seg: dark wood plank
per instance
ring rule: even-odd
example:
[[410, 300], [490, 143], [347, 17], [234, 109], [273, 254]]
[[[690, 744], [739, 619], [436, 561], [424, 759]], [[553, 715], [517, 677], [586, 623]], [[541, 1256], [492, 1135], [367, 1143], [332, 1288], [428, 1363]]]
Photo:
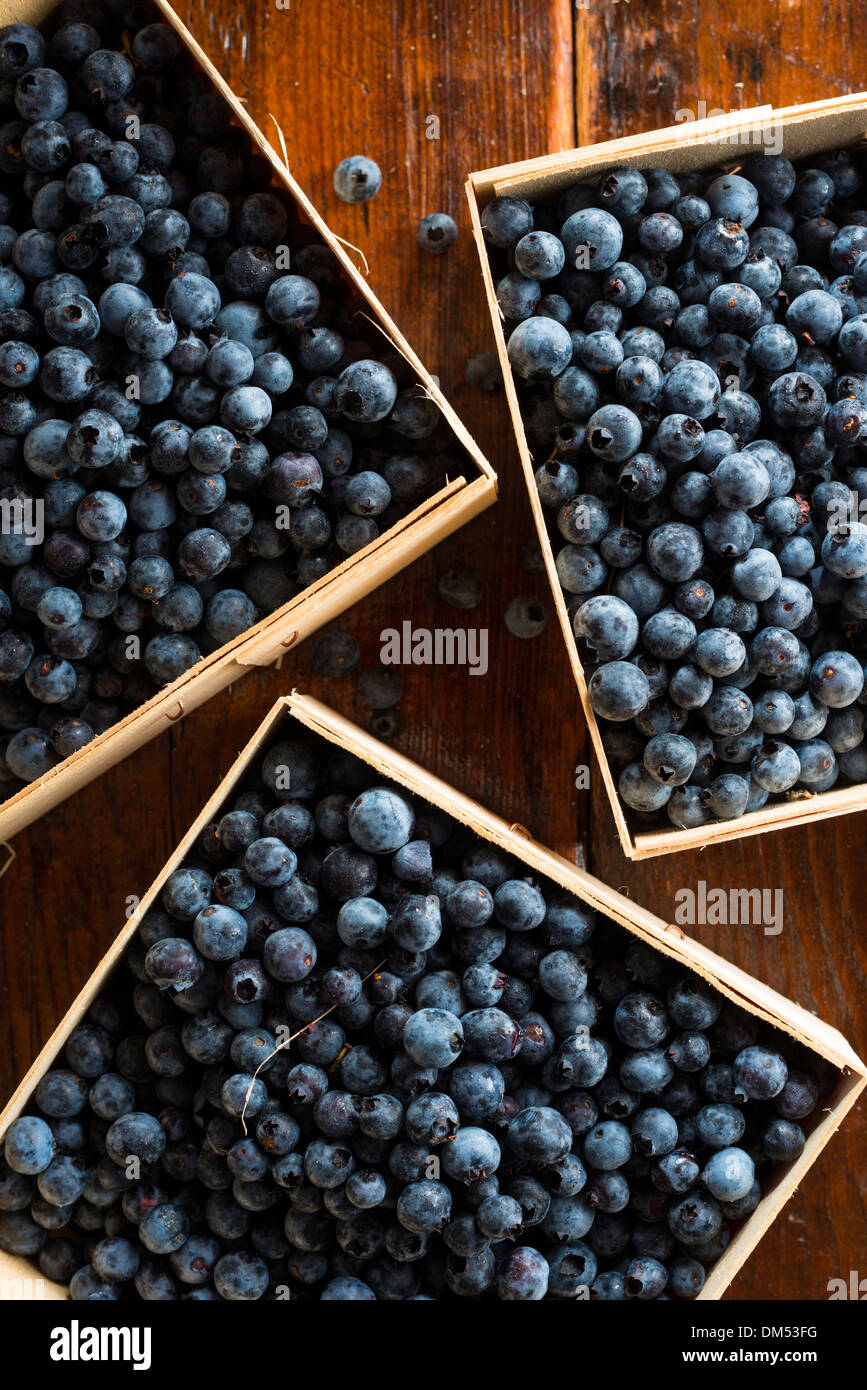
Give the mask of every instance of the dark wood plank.
[[[585, 732], [554, 616], [541, 640], [521, 644], [503, 628], [504, 605], [520, 592], [547, 598], [543, 575], [523, 571], [518, 554], [533, 528], [502, 398], [481, 397], [463, 383], [464, 359], [491, 342], [462, 190], [465, 171], [573, 146], [577, 128], [585, 142], [671, 123], [679, 107], [726, 107], [811, 99], [860, 86], [865, 52], [854, 5], [738, 1], [725, 7], [662, 0], [652, 8], [590, 0], [591, 10], [574, 10], [568, 0], [518, 7], [505, 0], [401, 0], [375, 7], [358, 0], [293, 0], [288, 11], [249, 2], [241, 9], [224, 1], [191, 10], [192, 28], [265, 128], [271, 111], [285, 130], [293, 171], [344, 238], [365, 250], [375, 287], [445, 389], [501, 475], [498, 506], [340, 620], [360, 640], [363, 665], [377, 662], [381, 630], [409, 618], [418, 626], [453, 625], [457, 615], [436, 596], [436, 576], [455, 563], [471, 564], [486, 580], [485, 602], [467, 621], [490, 629], [490, 671], [483, 679], [445, 668], [405, 668], [400, 749], [573, 858], [593, 815], [592, 866], [602, 877], [669, 917], [676, 889], [700, 877], [721, 885], [784, 886], [787, 927], [774, 939], [749, 929], [699, 929], [700, 938], [839, 1026], [864, 1052], [864, 956], [858, 905], [863, 816], [634, 867], [623, 860], [597, 776], [590, 797], [573, 791], [572, 767], [587, 756]], [[122, 925], [127, 897], [143, 892], [273, 700], [296, 685], [363, 723], [354, 677], [328, 682], [311, 673], [309, 643], [275, 670], [254, 673], [18, 838], [16, 860], [0, 883], [2, 1003], [9, 1024], [0, 1082], [8, 1094]], [[734, 1298], [824, 1298], [827, 1280], [863, 1263], [865, 1212], [857, 1180], [865, 1138], [863, 1120], [852, 1118], [733, 1286]], [[363, 150], [377, 158], [386, 176], [382, 193], [362, 209], [338, 203], [330, 184], [337, 160]], [[447, 210], [460, 221], [460, 242], [442, 261], [427, 257], [414, 243], [416, 219], [431, 210]], [[424, 138], [429, 115], [440, 119], [440, 140]]]
[[[777, 0], [738, 0], [723, 7], [700, 0], [663, 0], [651, 7], [591, 2], [576, 18], [576, 99], [580, 140], [585, 143], [676, 124], [679, 109], [706, 115], [767, 103], [782, 106], [859, 90], [863, 85], [867, 44], [854, 7], [842, 0], [780, 5]], [[867, 1018], [864, 1007], [867, 964], [859, 874], [867, 817], [855, 814], [818, 827], [766, 835], [632, 865], [623, 859], [600, 777], [592, 788], [590, 868], [669, 920], [673, 920], [676, 892], [703, 880], [711, 886], [781, 888], [785, 895], [785, 927], [779, 936], [765, 936], [760, 927], [696, 927], [691, 934], [840, 1029], [862, 1056], [867, 1050]], [[861, 1106], [828, 1148], [727, 1294], [732, 1299], [827, 1298], [827, 1281], [862, 1265], [867, 1208], [863, 1183], [852, 1177], [862, 1171], [867, 1126]]]
[[710, 0], [658, 0], [650, 7], [623, 0], [581, 0], [576, 9], [576, 101], [578, 129], [582, 144], [676, 125], [678, 110], [689, 110], [706, 115], [735, 111], [766, 103], [781, 106], [859, 91], [864, 87], [864, 37], [857, 7], [846, 0], [793, 0], [734, 0], [721, 6]]

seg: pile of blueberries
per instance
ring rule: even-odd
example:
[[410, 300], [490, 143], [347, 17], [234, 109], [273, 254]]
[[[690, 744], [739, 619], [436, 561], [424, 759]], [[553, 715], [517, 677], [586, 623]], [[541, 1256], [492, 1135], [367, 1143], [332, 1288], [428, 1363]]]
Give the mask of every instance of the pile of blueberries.
[[403, 359], [377, 335], [336, 260], [281, 189], [270, 189], [271, 168], [230, 123], [230, 110], [153, 7], [123, 0], [65, 0], [50, 39], [23, 23], [0, 28], [0, 797], [41, 776], [171, 681], [370, 543], [438, 487], [448, 467], [449, 436], [434, 403], [418, 391]]
[[381, 784], [367, 763], [303, 735], [275, 743], [222, 815], [202, 832], [188, 862], [170, 875], [107, 987], [66, 1041], [65, 1057], [39, 1081], [30, 1110], [8, 1129], [0, 1172], [0, 1249], [35, 1259], [45, 1277], [68, 1284], [72, 1298], [170, 1300], [688, 1299], [697, 1296], [736, 1223], [754, 1212], [778, 1162], [795, 1159], [806, 1142], [803, 1126], [835, 1084], [836, 1071], [571, 895], [398, 786]]
[[736, 172], [672, 174], [662, 169], [617, 168], [537, 206], [509, 196], [493, 200], [482, 216], [541, 501], [548, 510], [559, 578], [580, 648], [588, 657], [588, 690], [621, 796], [637, 828], [694, 827], [756, 810], [771, 799], [825, 792], [838, 782], [867, 782], [864, 724], [867, 597], [867, 370], [867, 233], [862, 154], [841, 150], [796, 167], [782, 155], [751, 153]]

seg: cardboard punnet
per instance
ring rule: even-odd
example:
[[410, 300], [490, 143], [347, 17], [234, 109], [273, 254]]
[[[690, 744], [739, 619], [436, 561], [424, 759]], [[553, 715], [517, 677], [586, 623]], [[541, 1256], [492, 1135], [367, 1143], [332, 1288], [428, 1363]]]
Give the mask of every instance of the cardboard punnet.
[[550, 196], [578, 181], [595, 181], [607, 170], [626, 163], [641, 168], [657, 167], [679, 172], [734, 165], [763, 144], [794, 159], [855, 144], [867, 134], [867, 92], [781, 109], [765, 106], [695, 121], [471, 174], [466, 185], [470, 214], [512, 419], [546, 569], [589, 731], [611, 805], [622, 849], [630, 859], [637, 860], [819, 820], [867, 808], [867, 785], [847, 786], [817, 795], [798, 788], [787, 799], [743, 816], [736, 821], [720, 821], [693, 829], [635, 832], [628, 822], [603, 745], [599, 725], [588, 698], [586, 677], [557, 573], [546, 517], [535, 484], [533, 460], [523, 423], [519, 400], [507, 354], [505, 336], [480, 218], [482, 209], [492, 198], [507, 195], [532, 199]]
[[[322, 236], [354, 290], [365, 300], [374, 325], [409, 363], [420, 386], [437, 404], [465, 458], [465, 476], [459, 474], [363, 550], [350, 557], [289, 602], [197, 664], [37, 782], [29, 784], [0, 805], [0, 842], [9, 838], [256, 666], [268, 665], [371, 592], [497, 500], [496, 475], [440, 389], [280, 157], [167, 1], [153, 0], [231, 108], [236, 121], [272, 167], [275, 179], [291, 194], [303, 218]], [[56, 5], [45, 0], [0, 0], [0, 26], [24, 21], [38, 27], [50, 16]]]
[[[737, 1231], [724, 1255], [712, 1266], [701, 1299], [718, 1299], [802, 1180], [867, 1083], [867, 1068], [835, 1029], [597, 879], [530, 838], [520, 826], [511, 825], [312, 698], [295, 694], [277, 701], [200, 814], [26, 1074], [0, 1116], [0, 1136], [26, 1108], [39, 1081], [60, 1054], [71, 1031], [79, 1024], [136, 934], [140, 922], [159, 895], [168, 876], [181, 865], [198, 837], [276, 737], [302, 733], [299, 725], [337, 747], [352, 752], [388, 780], [398, 783], [513, 855], [535, 873], [546, 876], [686, 968], [697, 972], [729, 999], [831, 1062], [842, 1073], [834, 1093], [826, 1100], [801, 1156], [790, 1165], [783, 1165], [756, 1211]], [[34, 1284], [36, 1273], [29, 1261], [0, 1253], [0, 1299], [6, 1289], [18, 1290], [17, 1298], [65, 1298], [65, 1289], [46, 1280]]]

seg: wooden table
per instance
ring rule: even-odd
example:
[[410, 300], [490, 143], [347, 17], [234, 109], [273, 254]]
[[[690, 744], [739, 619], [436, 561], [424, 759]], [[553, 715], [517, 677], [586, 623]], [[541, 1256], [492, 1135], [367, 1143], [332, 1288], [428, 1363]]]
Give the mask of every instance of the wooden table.
[[[620, 853], [598, 771], [593, 769], [590, 792], [574, 790], [574, 767], [591, 760], [579, 705], [543, 575], [521, 568], [522, 545], [532, 538], [532, 522], [502, 396], [485, 396], [464, 384], [465, 360], [492, 343], [462, 187], [467, 171], [673, 123], [677, 109], [723, 110], [812, 100], [865, 87], [867, 43], [856, 6], [833, 0], [728, 0], [727, 4], [657, 0], [650, 6], [627, 0], [374, 0], [292, 0], [284, 10], [265, 0], [210, 2], [186, 13], [187, 22], [266, 131], [272, 112], [284, 129], [294, 173], [339, 234], [366, 252], [373, 285], [463, 416], [500, 475], [500, 504], [343, 618], [361, 644], [363, 665], [377, 663], [381, 631], [405, 620], [432, 628], [455, 620], [437, 595], [436, 576], [457, 562], [483, 574], [486, 598], [468, 621], [490, 630], [490, 669], [483, 679], [462, 668], [404, 668], [401, 750], [569, 857], [583, 852], [592, 871], [670, 919], [677, 889], [696, 882], [785, 888], [786, 925], [778, 938], [754, 928], [698, 928], [701, 940], [839, 1027], [863, 1055], [866, 1051], [863, 815], [631, 866]], [[0, 976], [9, 1045], [0, 1065], [0, 1091], [8, 1094], [115, 936], [132, 899], [143, 892], [275, 697], [295, 686], [364, 722], [354, 677], [326, 681], [312, 674], [308, 643], [274, 669], [251, 675], [21, 835], [0, 891], [4, 935]], [[828, 1279], [866, 1269], [864, 1152], [867, 1136], [862, 1107], [827, 1150], [728, 1293], [736, 1299], [826, 1299]], [[383, 189], [368, 205], [347, 207], [333, 193], [330, 174], [340, 158], [364, 151], [384, 169]], [[502, 618], [508, 600], [527, 593], [546, 600], [551, 620], [542, 638], [523, 642], [508, 634]], [[440, 260], [417, 248], [414, 229], [422, 214], [448, 210], [460, 224], [459, 242]]]

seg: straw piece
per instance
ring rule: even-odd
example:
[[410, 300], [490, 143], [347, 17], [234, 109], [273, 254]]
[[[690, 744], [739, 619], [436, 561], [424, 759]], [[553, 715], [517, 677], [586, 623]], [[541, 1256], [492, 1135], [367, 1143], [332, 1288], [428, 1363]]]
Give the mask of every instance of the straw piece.
[[6, 861], [0, 869], [0, 879], [6, 873], [17, 856], [16, 852], [8, 842], [2, 842], [2, 846], [7, 852], [8, 857]]
[[[273, 114], [269, 112], [269, 116], [277, 131], [280, 142], [284, 168], [287, 175], [291, 177], [288, 158], [287, 146], [282, 129]], [[369, 266], [365, 255], [363, 251], [334, 232], [331, 233], [344, 246], [358, 254], [363, 264], [363, 274], [369, 279]]]
[[[403, 350], [398, 342], [394, 342], [390, 344], [416, 372], [416, 367], [409, 357]], [[416, 381], [416, 385], [426, 399], [433, 401], [433, 403], [439, 405], [424, 383]], [[383, 332], [381, 326], [362, 310], [359, 313], [360, 317], [364, 318], [374, 327]]]
[[283, 165], [288, 175], [290, 172], [287, 147], [284, 134], [281, 127], [272, 113], [268, 112], [269, 116], [277, 131], [280, 142], [281, 150], [283, 157]]
[[[279, 1051], [288, 1046], [298, 1037], [323, 1019], [335, 1009], [338, 1005], [332, 1005], [320, 1015], [306, 1024], [295, 1033], [277, 1045], [275, 1049], [263, 1059], [252, 1075], [250, 1084], [247, 1091], [240, 1119], [245, 1137], [248, 1133], [245, 1116], [252, 1090], [259, 1073], [262, 1069]], [[363, 979], [364, 983], [378, 972], [388, 959], [384, 958]]]
[[363, 273], [368, 279], [370, 274], [368, 263], [364, 252], [358, 247], [341, 237], [337, 233], [332, 231], [332, 235], [347, 248], [357, 253], [363, 264]]

